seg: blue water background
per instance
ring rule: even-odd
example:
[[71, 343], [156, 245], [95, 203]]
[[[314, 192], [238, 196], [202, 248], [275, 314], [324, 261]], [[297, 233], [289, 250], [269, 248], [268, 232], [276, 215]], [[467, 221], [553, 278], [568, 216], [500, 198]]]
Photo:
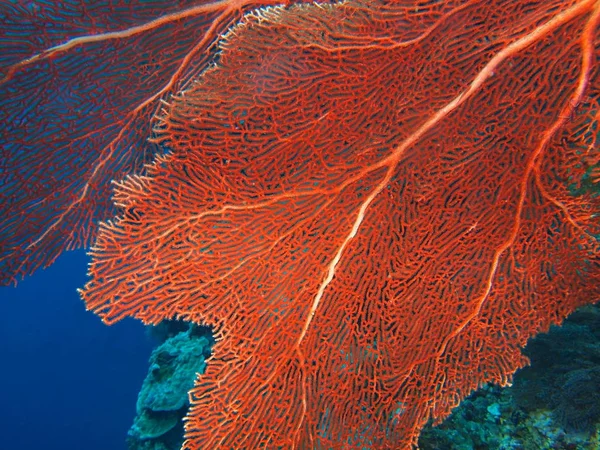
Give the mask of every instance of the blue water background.
[[126, 450], [125, 437], [134, 417], [137, 394], [147, 370], [147, 363], [153, 342], [139, 321], [128, 319], [109, 327], [103, 324], [98, 317], [86, 310], [76, 291], [85, 283], [88, 258], [84, 251], [64, 253], [54, 265], [27, 278], [16, 287], [0, 287], [0, 450]]

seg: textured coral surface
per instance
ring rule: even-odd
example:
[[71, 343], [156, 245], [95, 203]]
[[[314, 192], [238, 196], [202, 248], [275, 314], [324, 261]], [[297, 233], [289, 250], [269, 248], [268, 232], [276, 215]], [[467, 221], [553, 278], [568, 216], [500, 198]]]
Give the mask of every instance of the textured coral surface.
[[[114, 198], [120, 215], [101, 225], [92, 251], [91, 280], [81, 292], [86, 305], [109, 323], [131, 315], [149, 323], [175, 317], [215, 326], [218, 339], [205, 374], [195, 382], [184, 448], [408, 448], [430, 416], [442, 420], [463, 397], [486, 381], [505, 384], [526, 361], [520, 350], [529, 337], [558, 322], [579, 305], [598, 300], [598, 201], [590, 189], [598, 160], [600, 1], [449, 1], [438, 2], [392, 1], [349, 1], [333, 4], [311, 4], [256, 10], [227, 32], [215, 56], [215, 65], [181, 85], [177, 95], [156, 95], [167, 99], [157, 114], [152, 141], [170, 149], [142, 173], [116, 183]], [[200, 17], [207, 37], [241, 6], [226, 3]], [[177, 45], [167, 36], [167, 49]]]
[[[160, 100], [178, 91], [199, 71], [206, 66], [220, 32], [240, 16], [245, 6], [244, 0], [212, 3], [205, 1], [122, 1], [72, 0], [31, 2], [0, 0], [0, 201], [0, 285], [15, 283], [41, 266], [48, 266], [63, 250], [88, 246], [95, 236], [95, 223], [117, 213], [111, 200], [111, 179], [122, 179], [127, 173], [144, 173], [144, 166], [161, 150], [147, 141]], [[270, 0], [256, 2], [267, 5]]]

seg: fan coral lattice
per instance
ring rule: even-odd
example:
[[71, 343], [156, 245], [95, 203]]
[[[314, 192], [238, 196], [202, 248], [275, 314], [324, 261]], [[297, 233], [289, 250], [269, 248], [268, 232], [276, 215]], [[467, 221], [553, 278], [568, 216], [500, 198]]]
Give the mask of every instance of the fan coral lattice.
[[81, 293], [88, 306], [110, 323], [130, 315], [152, 324], [173, 317], [214, 325], [219, 333], [213, 357], [193, 391], [185, 448], [403, 448], [415, 443], [420, 429], [431, 416], [441, 421], [464, 396], [485, 382], [508, 383], [513, 372], [527, 362], [520, 350], [529, 337], [558, 322], [579, 305], [598, 300], [598, 200], [583, 184], [597, 162], [599, 22], [600, 1], [558, 1], [529, 2], [408, 2], [348, 1], [333, 5], [303, 5], [252, 11], [224, 37], [219, 63], [164, 105], [155, 139], [173, 152], [157, 159], [146, 176], [133, 176], [117, 184], [115, 198], [124, 215], [102, 225], [92, 252], [91, 280]]

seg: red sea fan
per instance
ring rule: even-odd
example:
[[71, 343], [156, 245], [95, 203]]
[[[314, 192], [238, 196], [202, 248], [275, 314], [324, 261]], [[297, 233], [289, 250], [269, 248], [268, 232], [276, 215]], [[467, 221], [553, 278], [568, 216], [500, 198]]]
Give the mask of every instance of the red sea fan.
[[528, 338], [560, 321], [578, 306], [598, 300], [598, 198], [584, 180], [597, 170], [585, 161], [597, 161], [599, 94], [599, 1], [349, 1], [331, 5], [303, 5], [255, 10], [224, 36], [217, 65], [167, 101], [155, 130], [155, 140], [172, 151], [156, 159], [146, 176], [132, 176], [116, 185], [115, 200], [124, 214], [102, 225], [92, 251], [91, 280], [81, 292], [86, 304], [109, 324], [130, 315], [152, 324], [172, 316], [216, 327], [214, 355], [191, 393], [192, 407], [187, 419], [185, 448], [407, 448], [414, 444], [427, 419], [442, 420], [466, 395], [485, 382], [508, 383], [515, 370], [527, 363], [520, 350]]
[[[218, 340], [206, 373], [197, 381], [186, 426], [186, 448], [406, 448], [415, 443], [422, 425], [431, 417], [440, 422], [463, 397], [486, 381], [505, 384], [526, 361], [519, 350], [531, 336], [558, 322], [579, 305], [599, 299], [597, 163], [600, 108], [598, 0], [512, 1], [352, 1], [250, 10], [275, 2], [220, 1], [216, 2], [0, 2], [0, 283], [7, 284], [52, 261], [63, 249], [84, 245], [97, 235], [88, 283], [81, 293], [87, 305], [109, 323], [130, 315], [152, 324], [173, 316], [215, 326]], [[112, 206], [110, 180], [137, 173], [117, 184]], [[117, 212], [121, 215], [95, 230], [92, 224]], [[245, 11], [250, 11], [239, 24], [229, 28]]]
[[[12, 283], [40, 267], [50, 265], [63, 249], [87, 246], [95, 234], [95, 223], [113, 216], [116, 212], [110, 198], [112, 194], [111, 179], [122, 179], [127, 173], [143, 173], [144, 167], [160, 150], [146, 140], [150, 136], [152, 119], [162, 99], [178, 90], [207, 65], [217, 38], [250, 3], [246, 0], [217, 2], [197, 1], [103, 1], [19, 2], [0, 0], [0, 285]], [[255, 4], [269, 4], [268, 0]]]

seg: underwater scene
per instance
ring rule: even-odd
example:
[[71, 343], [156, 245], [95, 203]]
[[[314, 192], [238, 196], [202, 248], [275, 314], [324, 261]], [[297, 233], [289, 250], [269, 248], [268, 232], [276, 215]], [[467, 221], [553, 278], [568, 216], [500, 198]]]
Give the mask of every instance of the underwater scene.
[[325, 0], [321, 1], [231, 0], [94, 0], [38, 1], [0, 0], [0, 399], [0, 449], [169, 450], [230, 449], [477, 449], [600, 450], [600, 0]]
[[[189, 408], [188, 391], [193, 385], [196, 372], [204, 372], [214, 339], [209, 328], [183, 322], [166, 321], [155, 327], [144, 328], [133, 321], [106, 327], [84, 310], [73, 288], [75, 283], [84, 281], [86, 257], [82, 252], [62, 256], [56, 264], [19, 284], [18, 289], [0, 288], [3, 301], [0, 328], [4, 345], [0, 347], [0, 359], [11, 369], [0, 371], [0, 381], [5, 408], [2, 414], [2, 448], [79, 450], [128, 449], [179, 450], [183, 441], [183, 419]], [[420, 449], [600, 449], [600, 308], [595, 305], [582, 308], [570, 316], [561, 327], [555, 327], [531, 340], [523, 352], [531, 359], [531, 365], [517, 372], [512, 386], [503, 388], [490, 384], [475, 391], [439, 426], [426, 425], [419, 439]], [[31, 389], [44, 379], [45, 389]], [[36, 314], [28, 314], [36, 306]]]

